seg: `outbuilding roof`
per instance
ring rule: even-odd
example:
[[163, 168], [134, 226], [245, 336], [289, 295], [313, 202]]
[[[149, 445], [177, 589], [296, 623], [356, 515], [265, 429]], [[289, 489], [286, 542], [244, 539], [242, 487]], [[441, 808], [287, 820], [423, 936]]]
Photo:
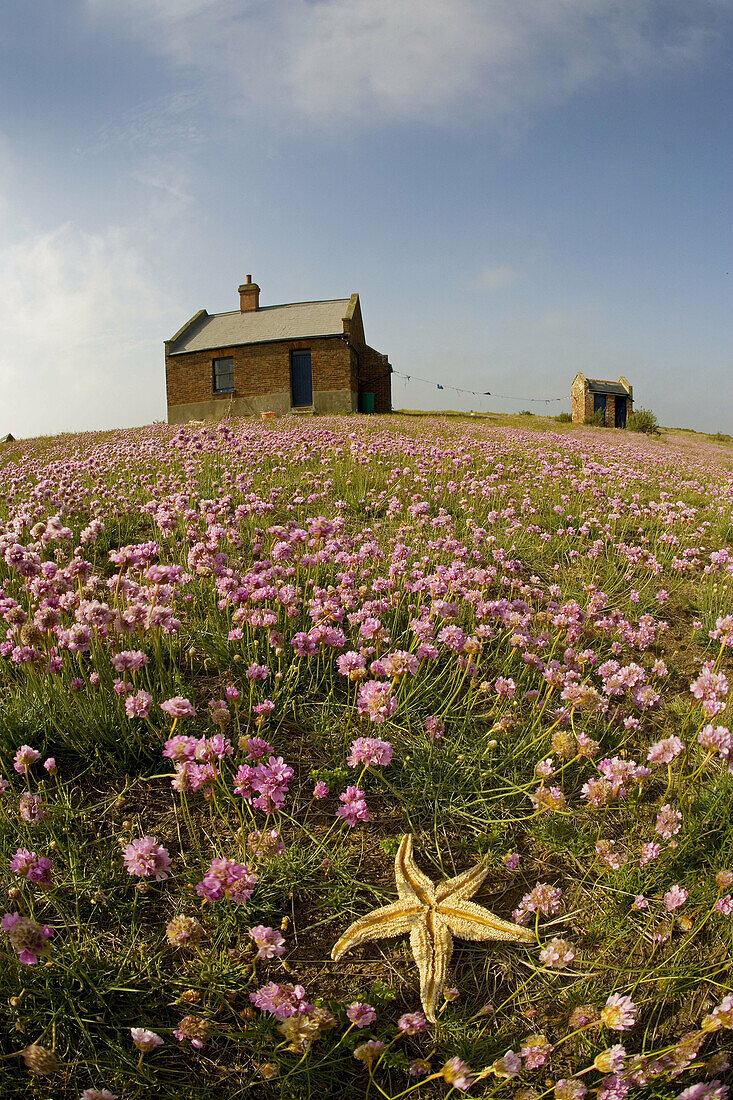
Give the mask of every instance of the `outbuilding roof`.
[[629, 396], [629, 390], [620, 382], [613, 382], [589, 379], [588, 382], [588, 388], [590, 392], [611, 395], [616, 395]]
[[295, 303], [261, 307], [254, 310], [233, 312], [210, 315], [204, 310], [185, 326], [172, 340], [169, 349], [170, 355], [223, 348], [246, 344], [341, 335], [344, 333], [344, 321], [350, 298], [336, 300]]

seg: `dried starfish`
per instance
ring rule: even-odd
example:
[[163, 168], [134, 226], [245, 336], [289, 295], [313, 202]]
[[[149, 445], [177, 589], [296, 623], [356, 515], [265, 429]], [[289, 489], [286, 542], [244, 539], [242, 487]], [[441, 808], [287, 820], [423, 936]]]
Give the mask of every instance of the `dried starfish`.
[[488, 872], [487, 864], [481, 862], [461, 874], [435, 885], [415, 864], [412, 857], [413, 843], [411, 833], [402, 837], [395, 861], [395, 875], [399, 900], [375, 910], [353, 923], [333, 946], [332, 957], [336, 961], [349, 949], [371, 940], [409, 933], [411, 949], [420, 974], [420, 995], [427, 1019], [436, 1022], [436, 1010], [446, 983], [454, 936], [469, 940], [534, 941], [534, 935], [528, 929], [501, 919], [488, 910], [468, 900], [476, 893]]

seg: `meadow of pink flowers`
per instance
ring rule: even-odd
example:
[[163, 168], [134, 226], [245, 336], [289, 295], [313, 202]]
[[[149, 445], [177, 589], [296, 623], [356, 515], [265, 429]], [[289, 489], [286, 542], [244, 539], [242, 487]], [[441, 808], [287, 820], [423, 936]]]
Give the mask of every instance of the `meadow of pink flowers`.
[[[641, 1097], [723, 1100], [728, 1094], [733, 993], [729, 969], [733, 924], [733, 762], [729, 686], [733, 632], [733, 474], [727, 462], [621, 432], [519, 430], [458, 421], [390, 417], [150, 428], [7, 444], [0, 453], [0, 852], [6, 908], [0, 922], [0, 1093], [7, 1096], [110, 1097], [425, 1097], [459, 1092], [524, 1100]], [[396, 898], [391, 858], [403, 833], [412, 832], [419, 863], [435, 882], [484, 857], [489, 869], [480, 904], [535, 931], [533, 945], [456, 942], [451, 981], [435, 1026], [420, 1011], [417, 974], [405, 938], [365, 945], [333, 963], [330, 948], [352, 920]]]

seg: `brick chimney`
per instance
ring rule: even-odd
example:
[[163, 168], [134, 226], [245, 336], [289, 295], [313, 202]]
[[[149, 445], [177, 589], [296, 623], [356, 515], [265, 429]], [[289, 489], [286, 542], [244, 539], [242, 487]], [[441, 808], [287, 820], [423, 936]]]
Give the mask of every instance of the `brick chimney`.
[[239, 286], [240, 304], [240, 308], [241, 312], [256, 311], [259, 307], [259, 297], [260, 289], [258, 285], [252, 282], [252, 277], [250, 273], [246, 278], [246, 283]]

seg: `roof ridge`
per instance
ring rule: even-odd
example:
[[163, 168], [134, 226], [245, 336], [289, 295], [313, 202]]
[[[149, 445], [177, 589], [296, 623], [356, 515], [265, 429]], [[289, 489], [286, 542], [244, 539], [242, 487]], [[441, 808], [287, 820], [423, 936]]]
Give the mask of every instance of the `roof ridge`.
[[[255, 310], [243, 312], [259, 313], [276, 309], [300, 305], [329, 304], [340, 302], [350, 302], [350, 298], [344, 298], [295, 302], [274, 304], [265, 306], [260, 306]], [[218, 317], [238, 314], [243, 311], [239, 309], [229, 311], [225, 311], [221, 313], [209, 314], [210, 317]]]

